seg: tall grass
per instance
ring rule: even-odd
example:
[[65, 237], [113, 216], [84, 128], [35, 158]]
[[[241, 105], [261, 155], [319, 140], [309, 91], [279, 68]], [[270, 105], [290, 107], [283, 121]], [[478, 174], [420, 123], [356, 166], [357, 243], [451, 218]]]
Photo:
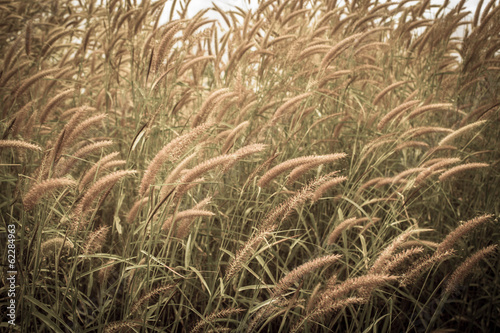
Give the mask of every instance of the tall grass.
[[[256, 11], [212, 9], [222, 20], [211, 20], [206, 10], [187, 18], [188, 1], [11, 1], [1, 5], [0, 49], [3, 56], [0, 66], [1, 131], [0, 150], [1, 235], [6, 235], [9, 224], [17, 227], [16, 327], [3, 320], [0, 327], [13, 332], [199, 332], [203, 331], [276, 332], [430, 332], [435, 331], [500, 332], [500, 264], [498, 256], [500, 197], [500, 39], [500, 5], [493, 0], [469, 13], [462, 0], [455, 8], [430, 0], [383, 3], [375, 1], [262, 1]], [[1, 295], [8, 293], [7, 268], [1, 268]], [[169, 22], [160, 23], [163, 12], [170, 13]], [[1, 237], [0, 246], [7, 249], [7, 237]], [[10, 298], [1, 296], [2, 310]]]

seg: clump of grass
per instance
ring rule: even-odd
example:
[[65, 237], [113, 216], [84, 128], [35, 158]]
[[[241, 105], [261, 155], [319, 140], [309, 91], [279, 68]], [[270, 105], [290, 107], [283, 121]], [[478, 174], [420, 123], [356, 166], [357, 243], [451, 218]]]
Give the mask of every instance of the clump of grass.
[[[57, 6], [14, 0], [2, 7], [0, 33], [0, 97], [2, 101], [0, 127], [1, 232], [6, 233], [15, 225], [17, 282], [16, 299], [18, 331], [66, 331], [256, 331], [265, 332], [316, 331], [357, 332], [373, 330], [403, 332], [444, 330], [493, 332], [499, 324], [492, 310], [499, 297], [497, 246], [500, 187], [498, 114], [500, 6], [494, 0], [469, 9], [463, 1], [453, 8], [445, 1], [408, 1], [380, 3], [376, 1], [261, 1], [251, 10], [237, 8], [227, 11], [214, 4], [190, 17], [190, 1], [59, 1]], [[453, 299], [456, 290], [464, 291], [462, 299]], [[484, 274], [468, 276], [478, 266]], [[6, 237], [0, 237], [0, 246], [7, 247]]]

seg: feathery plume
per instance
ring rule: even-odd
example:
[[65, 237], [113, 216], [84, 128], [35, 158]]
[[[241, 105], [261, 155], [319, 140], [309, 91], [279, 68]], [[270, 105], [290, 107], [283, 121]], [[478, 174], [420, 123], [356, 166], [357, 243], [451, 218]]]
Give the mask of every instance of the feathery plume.
[[347, 155], [344, 153], [335, 153], [337, 154], [323, 155], [314, 155], [304, 156], [288, 160], [277, 165], [269, 170], [262, 176], [258, 182], [258, 186], [265, 187], [272, 180], [282, 173], [288, 170], [292, 169], [301, 165], [323, 161], [326, 159], [330, 160], [333, 159], [340, 159], [345, 157]]
[[[273, 225], [276, 227], [287, 219], [295, 208], [302, 204], [307, 200], [311, 199], [313, 195], [315, 190], [330, 179], [337, 172], [332, 172], [332, 173], [319, 177], [311, 181], [306, 185], [304, 186], [292, 196], [282, 203], [276, 208], [267, 214], [260, 226], [259, 229], [263, 230], [268, 228]], [[278, 223], [276, 221], [279, 219]]]
[[413, 100], [404, 103], [400, 105], [393, 109], [384, 116], [380, 121], [377, 126], [377, 130], [382, 130], [390, 121], [399, 115], [412, 107], [420, 102], [419, 100]]
[[60, 237], [56, 237], [46, 241], [41, 244], [41, 248], [40, 249], [43, 256], [47, 257], [52, 254], [58, 253], [62, 248], [69, 250], [74, 248], [74, 244], [67, 238]]
[[299, 330], [305, 322], [317, 320], [319, 317], [327, 315], [328, 313], [332, 313], [340, 310], [350, 305], [358, 304], [362, 304], [366, 303], [366, 299], [362, 297], [350, 297], [345, 299], [335, 300], [329, 302], [322, 307], [320, 307], [317, 302], [314, 307], [308, 315], [292, 327], [290, 331], [292, 333], [298, 332]]
[[75, 89], [67, 89], [54, 97], [48, 102], [40, 113], [40, 123], [43, 124], [47, 118], [49, 114], [54, 107], [61, 102], [67, 97], [71, 95], [75, 92]]
[[417, 116], [429, 111], [444, 110], [448, 110], [452, 108], [454, 104], [448, 103], [441, 103], [439, 104], [433, 104], [421, 106], [414, 110], [409, 114], [409, 118], [411, 119], [416, 117]]
[[[182, 211], [175, 214], [174, 216], [170, 217], [163, 223], [162, 230], [166, 231], [170, 229], [174, 224], [181, 220], [188, 219], [192, 221], [192, 218], [205, 216], [206, 217], [212, 216], [216, 215], [212, 212], [206, 210], [196, 209], [187, 209], [189, 210]], [[185, 226], [185, 228], [189, 228], [189, 226]], [[182, 233], [185, 233], [185, 230], [183, 230]]]
[[456, 241], [464, 235], [470, 232], [478, 227], [482, 224], [487, 222], [491, 219], [493, 215], [485, 214], [467, 221], [448, 234], [446, 238], [440, 243], [436, 251], [436, 253], [444, 252], [448, 250], [451, 250]]
[[173, 44], [174, 40], [174, 35], [180, 30], [181, 26], [181, 22], [172, 22], [171, 26], [165, 32], [161, 40], [159, 45], [156, 49], [153, 55], [152, 64], [152, 72], [155, 73], [159, 70], [161, 64], [166, 54], [170, 49]]
[[480, 260], [496, 251], [497, 247], [496, 243], [495, 245], [491, 245], [478, 251], [466, 259], [452, 274], [448, 280], [445, 287], [445, 294], [451, 294], [457, 290], [459, 286], [467, 276], [472, 272], [472, 268], [478, 264]]
[[84, 255], [89, 254], [93, 254], [99, 252], [104, 244], [105, 241], [110, 228], [109, 226], [103, 226], [101, 227], [95, 231], [89, 234], [88, 238], [83, 247], [83, 252], [82, 252]]
[[337, 56], [351, 45], [356, 41], [356, 39], [363, 35], [361, 34], [363, 33], [359, 33], [352, 35], [342, 40], [332, 47], [323, 58], [320, 67], [322, 68], [320, 69], [325, 69]]
[[68, 173], [76, 163], [82, 159], [86, 156], [100, 149], [113, 145], [113, 141], [109, 140], [100, 141], [86, 145], [78, 150], [71, 156], [64, 160], [63, 159], [58, 163], [56, 168], [55, 175], [64, 175]]
[[104, 333], [111, 333], [120, 332], [124, 329], [131, 329], [142, 326], [142, 321], [135, 321], [129, 320], [127, 321], [118, 321], [112, 322], [108, 324], [104, 327]]
[[338, 224], [335, 228], [330, 234], [327, 241], [327, 244], [330, 245], [334, 244], [342, 233], [345, 230], [351, 227], [369, 220], [371, 219], [367, 217], [359, 218], [357, 218], [353, 217], [345, 220]]
[[[159, 287], [154, 289], [150, 292], [142, 297], [136, 302], [135, 302], [130, 311], [131, 314], [135, 313], [141, 306], [141, 305], [158, 296], [167, 292], [171, 291], [177, 286], [174, 284], [167, 284], [167, 285]], [[175, 293], [175, 289], [173, 292]]]
[[291, 184], [305, 173], [316, 166], [328, 163], [332, 163], [347, 156], [347, 154], [343, 153], [336, 153], [338, 154], [322, 155], [323, 157], [315, 160], [311, 162], [300, 165], [294, 168], [290, 173], [288, 177], [287, 184]]
[[244, 262], [248, 260], [259, 245], [268, 237], [269, 237], [276, 227], [276, 225], [272, 225], [265, 229], [264, 229], [255, 234], [252, 238], [248, 240], [242, 248], [236, 253], [234, 257], [229, 264], [227, 271], [226, 269], [225, 279], [229, 280], [241, 270]]
[[[401, 265], [404, 261], [417, 254], [423, 253], [424, 249], [424, 248], [420, 246], [416, 247], [412, 247], [394, 255], [393, 256], [385, 265], [384, 267], [384, 271], [385, 273], [389, 273], [396, 268]], [[403, 244], [401, 245], [406, 247], [408, 242], [407, 242]]]
[[451, 133], [454, 131], [448, 128], [438, 127], [428, 126], [430, 127], [421, 127], [413, 128], [403, 133], [402, 136], [408, 136], [409, 138], [413, 138], [419, 136], [432, 133]]
[[142, 207], [149, 202], [149, 197], [144, 197], [144, 198], [137, 200], [132, 207], [127, 215], [127, 217], [126, 219], [129, 224], [132, 223], [137, 215], [137, 214]]
[[53, 178], [44, 181], [31, 187], [27, 194], [23, 198], [23, 202], [25, 210], [29, 211], [40, 201], [43, 196], [49, 194], [58, 188], [63, 187], [70, 187], [76, 186], [76, 181], [66, 178]]
[[411, 147], [428, 148], [429, 146], [427, 143], [419, 141], [408, 141], [400, 144], [394, 148], [394, 151], [397, 151], [405, 149]]
[[16, 99], [21, 95], [31, 86], [39, 80], [45, 77], [63, 70], [64, 69], [58, 68], [51, 68], [53, 69], [48, 69], [40, 72], [27, 79], [22, 82], [20, 86], [16, 90], [12, 92], [13, 96], [13, 99]]
[[176, 197], [180, 197], [187, 192], [187, 188], [191, 182], [200, 177], [204, 173], [221, 165], [233, 162], [237, 157], [235, 154], [231, 154], [227, 155], [221, 155], [210, 159], [198, 165], [187, 172], [180, 178], [180, 185], [178, 185]]
[[171, 191], [174, 186], [175, 186], [174, 183], [178, 178], [182, 171], [186, 169], [187, 165], [196, 157], [197, 152], [195, 152], [187, 157], [183, 160], [173, 169], [165, 180], [164, 179], [163, 185], [160, 192], [160, 196], [158, 196], [162, 199], [166, 197]]
[[[372, 103], [373, 105], [377, 105], [380, 100], [389, 92], [394, 89], [400, 86], [410, 82], [411, 81], [399, 81], [390, 85], [381, 91], [374, 99]], [[412, 106], [414, 105], [410, 105], [408, 108]], [[402, 105], [407, 104], [409, 103], [405, 103]]]
[[334, 178], [327, 181], [316, 189], [313, 194], [311, 200], [313, 203], [317, 201], [323, 196], [325, 192], [331, 188], [340, 184], [346, 181], [347, 177], [343, 176], [339, 176]]
[[327, 255], [309, 261], [297, 267], [284, 276], [282, 279], [280, 279], [273, 289], [271, 297], [276, 298], [282, 295], [289, 288], [295, 283], [303, 278], [307, 274], [320, 268], [324, 266], [329, 265], [335, 262], [343, 256], [339, 255]]
[[187, 133], [176, 138], [166, 145], [160, 150], [149, 164], [147, 169], [144, 174], [139, 189], [139, 195], [144, 196], [154, 180], [162, 165], [168, 160], [172, 162], [176, 161], [182, 154], [189, 145], [212, 126], [212, 122], [208, 122], [194, 128]]
[[211, 314], [207, 316], [207, 317], [200, 320], [194, 325], [190, 332], [191, 333], [196, 333], [201, 332], [204, 327], [219, 318], [223, 318], [226, 317], [243, 312], [245, 310], [241, 308], [230, 308], [228, 309], [224, 309], [220, 311]]
[[474, 128], [478, 127], [486, 122], [486, 120], [482, 120], [475, 122], [461, 128], [451, 133], [445, 137], [439, 142], [439, 146], [442, 146], [450, 143], [457, 137], [464, 133], [469, 131]]
[[445, 180], [454, 176], [459, 173], [469, 170], [474, 169], [489, 167], [489, 164], [485, 163], [466, 163], [468, 164], [464, 164], [456, 166], [450, 169], [443, 173], [439, 176], [439, 181], [443, 182]]
[[[95, 124], [96, 124], [105, 119], [107, 115], [103, 113], [92, 117], [84, 121], [77, 126], [67, 134], [68, 136], [64, 141], [64, 147], [72, 146], [72, 144], [78, 136]], [[80, 114], [77, 115], [73, 123], [70, 118], [70, 123], [73, 124], [80, 118]], [[68, 125], [68, 130], [72, 129]], [[83, 109], [82, 112], [86, 112]]]
[[18, 140], [0, 140], [0, 148], [7, 148], [26, 149], [38, 151], [42, 151], [42, 148], [37, 145], [29, 143], [24, 141]]
[[106, 169], [105, 165], [109, 162], [111, 161], [119, 155], [119, 152], [114, 152], [112, 153], [107, 155], [102, 158], [89, 169], [84, 175], [80, 181], [79, 187], [79, 191], [82, 191], [87, 184], [96, 176], [98, 171], [101, 171]]
[[270, 122], [271, 125], [274, 125], [279, 118], [283, 115], [285, 111], [293, 107], [297, 104], [299, 103], [306, 98], [311, 96], [314, 94], [311, 92], [307, 92], [309, 93], [304, 93], [294, 97], [290, 99], [277, 109], [274, 114]]
[[114, 263], [117, 261], [113, 259], [110, 259], [99, 269], [97, 277], [97, 281], [102, 285], [106, 285], [106, 283], [115, 269]]
[[398, 248], [405, 242], [407, 241], [411, 234], [422, 230], [408, 230], [404, 232], [393, 240], [382, 252], [372, 266], [370, 270], [370, 274], [376, 274], [385, 272], [385, 267], [387, 263], [393, 256], [394, 251]]
[[129, 175], [137, 174], [137, 171], [133, 170], [121, 170], [112, 173], [98, 180], [93, 186], [88, 189], [78, 205], [75, 210], [76, 216], [84, 214], [90, 210], [92, 202], [96, 199], [100, 192], [107, 190], [112, 187], [121, 179]]
[[233, 146], [235, 138], [239, 133], [249, 126], [250, 122], [248, 121], [244, 121], [237, 126], [232, 130], [231, 131], [227, 137], [223, 146], [221, 149], [222, 153], [225, 154], [229, 151], [229, 149]]
[[403, 274], [400, 278], [400, 286], [406, 286], [414, 283], [417, 278], [423, 271], [428, 269], [431, 266], [439, 262], [444, 260], [454, 254], [454, 250], [447, 250], [445, 251], [436, 251], [432, 256], [428, 256], [422, 259], [417, 262], [412, 264], [412, 268]]

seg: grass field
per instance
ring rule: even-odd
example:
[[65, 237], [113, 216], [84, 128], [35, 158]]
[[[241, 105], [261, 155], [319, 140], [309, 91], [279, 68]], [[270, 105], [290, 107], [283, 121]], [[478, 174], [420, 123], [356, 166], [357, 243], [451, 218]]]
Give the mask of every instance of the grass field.
[[[467, 11], [463, 0], [455, 8], [440, 1], [402, 1], [388, 4], [373, 0], [328, 1], [290, 0], [262, 1], [256, 11], [211, 9], [223, 19], [213, 20], [206, 9], [188, 18], [189, 0], [18, 1], [0, 1], [0, 135], [0, 227], [2, 332], [500, 332], [500, 261], [498, 257], [500, 197], [500, 4], [495, 0], [480, 1], [474, 13]], [[169, 13], [167, 23], [159, 23], [163, 13]]]

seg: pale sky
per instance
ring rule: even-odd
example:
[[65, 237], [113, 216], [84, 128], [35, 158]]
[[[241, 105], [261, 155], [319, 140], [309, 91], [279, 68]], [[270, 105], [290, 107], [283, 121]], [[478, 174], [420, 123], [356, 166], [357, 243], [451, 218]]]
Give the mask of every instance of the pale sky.
[[[188, 8], [188, 17], [192, 17], [198, 12], [203, 9], [212, 7], [212, 3], [214, 3], [220, 8], [224, 10], [229, 10], [235, 6], [237, 6], [245, 10], [250, 9], [254, 11], [258, 8], [258, 0], [192, 0]], [[475, 9], [479, 0], [466, 0], [465, 6], [469, 11], [474, 12]], [[168, 19], [170, 9], [169, 4], [172, 2], [167, 2], [163, 16], [165, 19], [160, 23], [165, 23]], [[210, 11], [204, 15], [209, 18], [215, 18], [219, 19], [221, 17], [214, 11]], [[460, 0], [450, 0], [449, 8], [451, 9], [457, 5]], [[431, 4], [436, 5], [443, 3], [445, 0], [431, 0]], [[483, 10], [486, 5], [488, 1], [483, 2]], [[415, 3], [419, 0], [416, 0], [411, 3]], [[397, 0], [392, 2], [398, 2]]]

